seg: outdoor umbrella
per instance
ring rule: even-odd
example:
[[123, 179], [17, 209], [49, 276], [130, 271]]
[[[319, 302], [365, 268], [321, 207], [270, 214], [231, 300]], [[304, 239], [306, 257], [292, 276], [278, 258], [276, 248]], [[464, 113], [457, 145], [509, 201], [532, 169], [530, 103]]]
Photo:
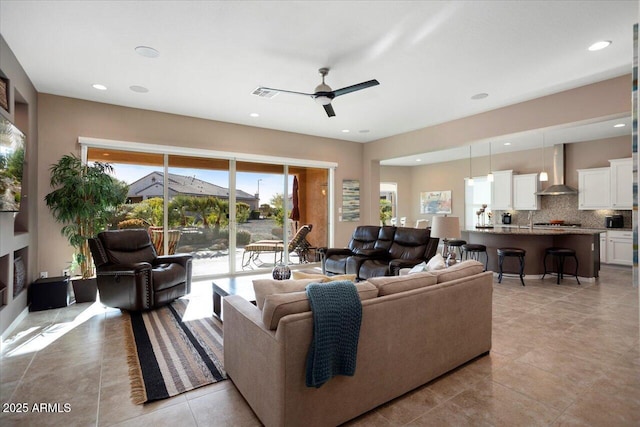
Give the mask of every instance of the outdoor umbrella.
[[292, 190], [292, 209], [289, 218], [295, 222], [296, 232], [298, 228], [298, 222], [300, 219], [299, 203], [298, 190], [298, 181], [297, 176], [294, 176]]

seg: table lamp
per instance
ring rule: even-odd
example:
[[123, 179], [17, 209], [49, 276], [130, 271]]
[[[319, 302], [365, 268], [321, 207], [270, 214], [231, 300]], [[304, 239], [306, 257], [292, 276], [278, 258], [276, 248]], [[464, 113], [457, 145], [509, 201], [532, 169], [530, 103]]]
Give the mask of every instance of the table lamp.
[[461, 236], [458, 217], [442, 216], [437, 216], [432, 218], [431, 237], [443, 238], [443, 256], [446, 260], [445, 262], [447, 266], [453, 265], [456, 261], [455, 256], [455, 252], [449, 250], [449, 239], [459, 239]]

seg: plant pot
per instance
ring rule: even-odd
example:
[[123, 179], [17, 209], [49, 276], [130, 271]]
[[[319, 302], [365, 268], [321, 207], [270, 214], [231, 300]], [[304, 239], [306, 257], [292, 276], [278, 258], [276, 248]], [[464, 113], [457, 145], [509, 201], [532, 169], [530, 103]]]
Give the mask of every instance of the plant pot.
[[97, 278], [90, 278], [88, 279], [74, 279], [72, 282], [75, 298], [76, 303], [95, 302], [97, 297]]

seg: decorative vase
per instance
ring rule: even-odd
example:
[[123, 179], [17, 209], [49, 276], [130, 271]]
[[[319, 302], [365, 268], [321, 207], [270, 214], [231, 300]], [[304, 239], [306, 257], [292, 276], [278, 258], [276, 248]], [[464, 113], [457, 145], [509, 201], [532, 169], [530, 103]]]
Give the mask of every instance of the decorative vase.
[[282, 263], [278, 263], [273, 269], [272, 271], [272, 275], [274, 279], [279, 280], [285, 280], [290, 278], [291, 276], [291, 272], [290, 268], [286, 265]]

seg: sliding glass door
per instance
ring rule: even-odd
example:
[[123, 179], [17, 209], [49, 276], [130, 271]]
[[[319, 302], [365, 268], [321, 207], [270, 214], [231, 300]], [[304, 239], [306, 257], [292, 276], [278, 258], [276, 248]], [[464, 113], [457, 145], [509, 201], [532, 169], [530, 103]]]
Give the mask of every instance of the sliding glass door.
[[[115, 229], [132, 228], [146, 228], [159, 254], [190, 253], [194, 256], [194, 278], [265, 271], [270, 271], [277, 262], [304, 264], [317, 261], [315, 248], [327, 245], [329, 230], [329, 193], [328, 189], [329, 169], [205, 157], [150, 153], [89, 147], [86, 160], [107, 162], [114, 167], [115, 176], [129, 186], [127, 204], [115, 215], [110, 227]], [[295, 248], [289, 244], [304, 225], [311, 230]]]

